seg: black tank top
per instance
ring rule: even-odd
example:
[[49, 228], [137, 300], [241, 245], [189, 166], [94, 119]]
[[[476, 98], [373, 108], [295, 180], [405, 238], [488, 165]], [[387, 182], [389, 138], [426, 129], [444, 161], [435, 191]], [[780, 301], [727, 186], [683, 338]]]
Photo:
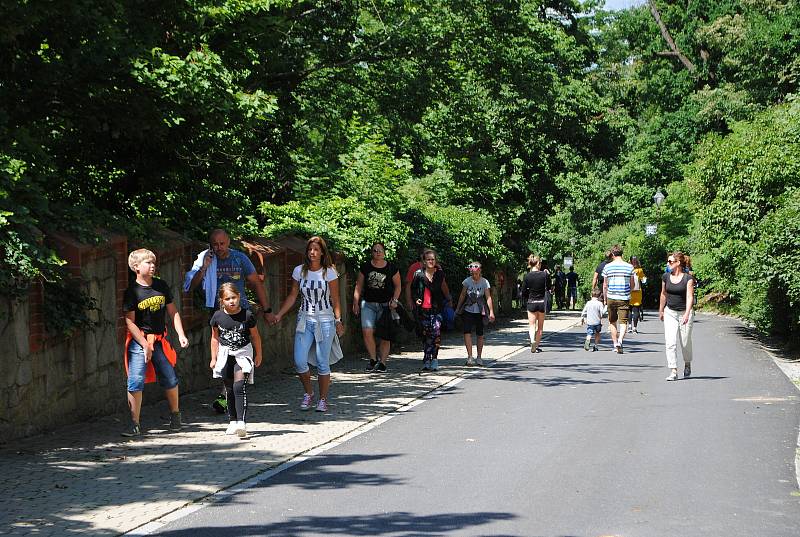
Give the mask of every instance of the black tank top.
[[686, 298], [688, 281], [691, 277], [689, 274], [684, 272], [679, 283], [672, 283], [669, 273], [666, 273], [661, 277], [665, 284], [665, 288], [667, 296], [666, 306], [672, 310], [677, 311], [685, 311], [686, 307]]

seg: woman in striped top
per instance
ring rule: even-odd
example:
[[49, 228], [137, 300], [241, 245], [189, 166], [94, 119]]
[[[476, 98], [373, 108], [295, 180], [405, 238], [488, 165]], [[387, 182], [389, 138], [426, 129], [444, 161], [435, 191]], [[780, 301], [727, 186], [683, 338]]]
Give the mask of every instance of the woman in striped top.
[[328, 410], [328, 395], [330, 383], [330, 357], [335, 335], [341, 337], [346, 331], [341, 319], [338, 275], [324, 239], [315, 235], [307, 241], [304, 263], [295, 267], [292, 275], [293, 281], [292, 288], [276, 316], [276, 323], [281, 321], [284, 316], [293, 306], [299, 294], [302, 298], [298, 314], [294, 346], [294, 357], [295, 367], [304, 389], [304, 394], [300, 407], [303, 411], [312, 408], [314, 396], [309, 365], [312, 348], [315, 352], [318, 371], [319, 397], [316, 407], [316, 411], [323, 412]]

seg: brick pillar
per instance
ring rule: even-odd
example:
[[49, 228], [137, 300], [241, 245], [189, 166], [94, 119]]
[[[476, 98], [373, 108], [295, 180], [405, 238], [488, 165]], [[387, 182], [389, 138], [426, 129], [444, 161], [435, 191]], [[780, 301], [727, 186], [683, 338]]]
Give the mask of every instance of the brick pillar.
[[43, 350], [45, 337], [46, 337], [43, 316], [43, 285], [41, 281], [37, 280], [31, 284], [28, 297], [29, 311], [29, 347], [31, 354]]
[[115, 303], [116, 313], [116, 327], [117, 343], [121, 345], [125, 342], [127, 331], [127, 327], [125, 323], [123, 308], [123, 301], [124, 293], [128, 285], [128, 274], [129, 270], [127, 262], [128, 254], [128, 247], [127, 238], [122, 236], [114, 236], [107, 246], [112, 252], [115, 260], [116, 276], [115, 282], [116, 286], [116, 299]]

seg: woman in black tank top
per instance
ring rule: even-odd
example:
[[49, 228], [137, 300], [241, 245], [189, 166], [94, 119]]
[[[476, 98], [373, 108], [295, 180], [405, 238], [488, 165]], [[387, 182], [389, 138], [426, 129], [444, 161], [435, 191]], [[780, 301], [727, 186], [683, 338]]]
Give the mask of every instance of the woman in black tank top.
[[539, 345], [541, 340], [546, 309], [546, 291], [550, 288], [549, 277], [547, 272], [540, 270], [541, 266], [541, 259], [537, 256], [531, 254], [528, 259], [528, 267], [529, 271], [525, 276], [523, 280], [523, 296], [527, 297], [527, 303], [526, 308], [528, 313], [529, 333], [532, 353], [541, 352]]
[[691, 376], [692, 349], [691, 334], [694, 315], [693, 311], [694, 293], [694, 278], [686, 269], [690, 259], [682, 253], [676, 251], [669, 255], [667, 261], [671, 272], [663, 274], [660, 300], [659, 317], [664, 323], [665, 342], [667, 363], [670, 373], [666, 380], [671, 381], [677, 380], [678, 376], [677, 361], [678, 347], [680, 346], [684, 362], [684, 378]]

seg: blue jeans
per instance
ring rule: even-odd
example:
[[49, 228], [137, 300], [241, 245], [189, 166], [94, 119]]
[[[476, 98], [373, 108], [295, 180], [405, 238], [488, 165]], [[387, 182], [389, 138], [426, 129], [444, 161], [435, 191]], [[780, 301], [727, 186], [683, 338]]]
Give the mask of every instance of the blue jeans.
[[360, 305], [361, 311], [361, 325], [362, 329], [375, 329], [377, 321], [381, 318], [384, 308], [384, 304], [376, 302], [367, 302], [362, 300]]
[[[136, 340], [132, 340], [128, 347], [128, 373], [127, 390], [130, 392], [139, 392], [144, 390], [146, 366], [144, 349]], [[170, 389], [176, 387], [179, 383], [177, 376], [173, 367], [169, 362], [164, 353], [160, 341], [154, 342], [154, 349], [151, 358], [159, 385], [165, 389]]]
[[[297, 373], [302, 374], [309, 371], [308, 358], [312, 345], [315, 345], [318, 375], [330, 375], [330, 353], [335, 333], [335, 324], [334, 320], [327, 320], [317, 321], [307, 318], [304, 332], [296, 332], [294, 346], [294, 360]], [[319, 328], [321, 335], [320, 341], [315, 338], [315, 331]]]

